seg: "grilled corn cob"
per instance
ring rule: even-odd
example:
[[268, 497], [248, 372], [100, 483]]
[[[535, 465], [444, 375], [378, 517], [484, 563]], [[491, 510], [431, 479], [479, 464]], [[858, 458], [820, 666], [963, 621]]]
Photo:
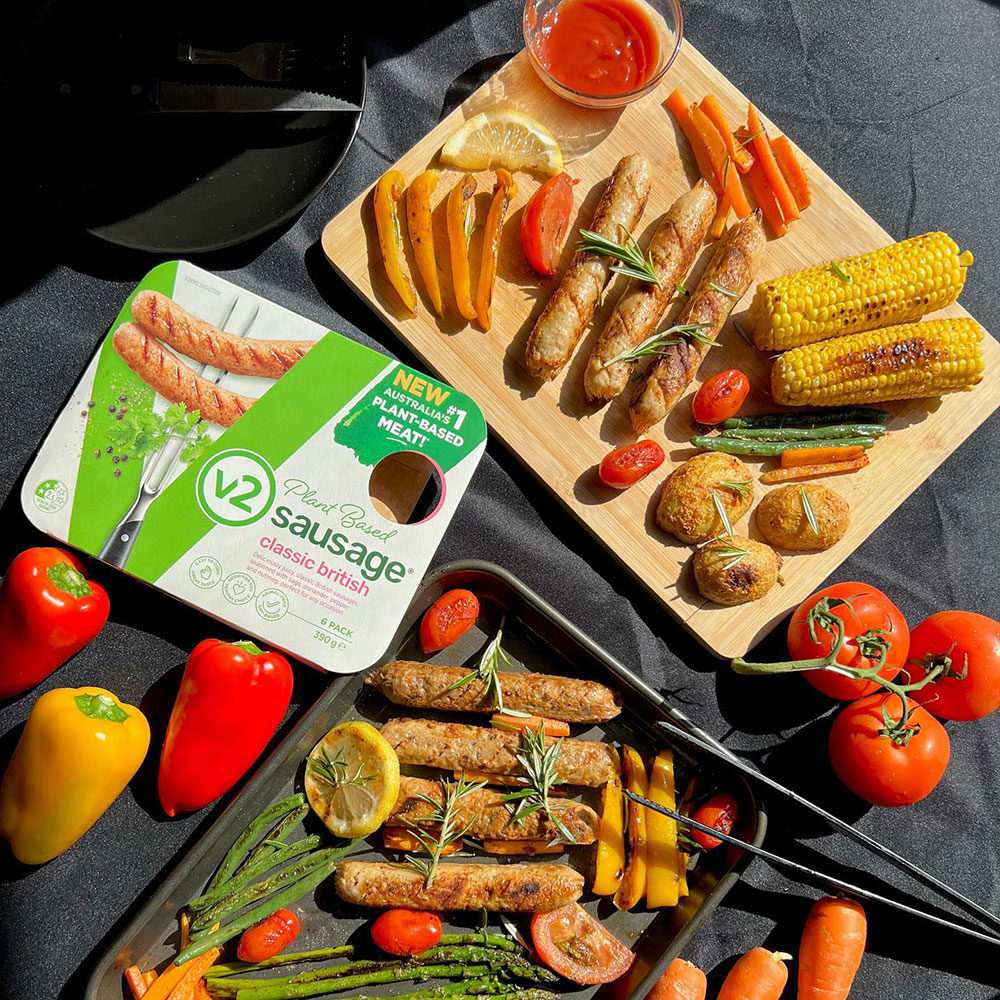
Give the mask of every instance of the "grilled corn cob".
[[755, 345], [763, 350], [784, 350], [834, 337], [913, 321], [956, 300], [965, 282], [966, 268], [972, 264], [972, 253], [960, 253], [957, 244], [945, 233], [937, 232], [905, 240], [874, 252], [822, 265], [758, 284], [748, 317]]
[[782, 405], [837, 406], [933, 396], [970, 389], [981, 381], [983, 373], [982, 344], [983, 328], [972, 318], [932, 320], [835, 338], [822, 343], [795, 348], [776, 358], [771, 371], [772, 394], [775, 402]]

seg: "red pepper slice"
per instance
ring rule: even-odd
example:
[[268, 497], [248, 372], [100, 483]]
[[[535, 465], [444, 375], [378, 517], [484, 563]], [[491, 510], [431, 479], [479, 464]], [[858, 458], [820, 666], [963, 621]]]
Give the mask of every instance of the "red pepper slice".
[[228, 643], [208, 638], [197, 645], [189, 656], [169, 722], [160, 761], [158, 785], [161, 804], [168, 816], [199, 809], [223, 795], [241, 778], [266, 747], [283, 718], [293, 690], [293, 673], [287, 660], [279, 653], [262, 651], [250, 641]]
[[92, 640], [100, 631], [109, 615], [109, 599], [103, 587], [87, 579], [84, 565], [75, 555], [55, 547], [39, 547], [26, 550], [14, 558], [0, 587], [0, 699], [13, 697], [40, 682]]

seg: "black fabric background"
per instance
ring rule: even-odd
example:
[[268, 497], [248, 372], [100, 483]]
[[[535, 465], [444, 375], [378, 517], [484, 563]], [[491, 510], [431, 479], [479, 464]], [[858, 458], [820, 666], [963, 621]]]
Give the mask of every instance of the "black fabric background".
[[[962, 301], [987, 327], [1000, 332], [1000, 266], [997, 261], [1000, 140], [1000, 14], [995, 0], [890, 0], [686, 0], [686, 35], [897, 239], [942, 227], [977, 256]], [[839, 789], [823, 750], [832, 707], [798, 679], [738, 680], [690, 640], [498, 444], [493, 441], [435, 561], [476, 556], [505, 565], [729, 746], [923, 864], [994, 910], [1000, 912], [1000, 846], [997, 835], [1000, 718], [949, 727], [953, 757], [946, 778], [926, 802], [899, 811], [868, 809]], [[304, 214], [283, 232], [199, 263], [318, 321], [409, 360], [398, 342], [332, 273], [316, 243], [324, 223], [521, 45], [519, 0], [483, 5], [379, 5], [369, 22], [370, 91], [360, 134], [340, 172]], [[54, 219], [16, 217], [30, 189], [9, 191], [0, 336], [2, 459], [0, 463], [0, 563], [41, 540], [21, 516], [17, 494], [23, 470], [129, 288], [153, 261], [71, 240]], [[222, 806], [167, 822], [155, 802], [155, 749], [138, 777], [82, 842], [46, 867], [27, 871], [0, 851], [0, 997], [39, 1000], [81, 997], [91, 966], [123, 920]], [[997, 502], [1000, 462], [994, 444], [1000, 423], [993, 418], [839, 569], [835, 579], [863, 579], [887, 590], [913, 625], [932, 611], [954, 606], [997, 616]], [[96, 571], [111, 593], [112, 619], [97, 640], [38, 689], [0, 707], [0, 762], [6, 762], [34, 699], [50, 687], [102, 683], [145, 709], [160, 740], [187, 650], [219, 626], [117, 574]], [[870, 907], [870, 945], [853, 998], [1000, 998], [997, 950]], [[817, 892], [790, 882], [757, 862], [686, 953], [719, 984], [735, 956], [758, 943], [795, 952], [804, 915]], [[769, 846], [808, 861], [832, 851], [853, 878], [855, 865], [880, 873], [880, 864], [772, 802]], [[293, 716], [317, 697], [324, 678], [299, 668]], [[783, 652], [778, 634], [759, 650], [765, 656]], [[66, 157], [101, 155], [99, 150], [71, 149]], [[30, 163], [30, 149], [6, 153]]]

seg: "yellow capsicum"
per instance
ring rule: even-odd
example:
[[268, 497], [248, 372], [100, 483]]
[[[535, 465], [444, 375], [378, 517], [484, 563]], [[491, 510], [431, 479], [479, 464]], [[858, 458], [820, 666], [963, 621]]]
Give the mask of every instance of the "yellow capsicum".
[[598, 895], [613, 895], [620, 886], [625, 869], [624, 808], [621, 780], [616, 776], [605, 785], [602, 795], [602, 808], [596, 856], [594, 882], [591, 890]]
[[437, 185], [438, 173], [433, 169], [421, 173], [408, 187], [406, 197], [407, 221], [410, 241], [417, 267], [435, 311], [440, 316], [444, 314], [433, 237], [432, 223], [431, 196]]
[[417, 299], [414, 285], [403, 268], [403, 251], [397, 202], [402, 198], [406, 180], [399, 170], [390, 170], [379, 179], [375, 186], [373, 194], [374, 215], [382, 259], [389, 282], [399, 296], [402, 303], [411, 315], [416, 315]]
[[137, 708], [121, 703], [116, 696], [101, 688], [59, 688], [42, 695], [34, 705], [0, 786], [0, 835], [9, 841], [16, 859], [28, 864], [43, 864], [67, 850], [96, 822], [130, 781], [145, 757], [151, 736], [147, 720]]
[[[646, 808], [632, 800], [628, 801], [628, 859], [621, 883], [614, 896], [614, 905], [620, 910], [630, 910], [641, 900], [646, 890], [647, 874], [647, 849]], [[625, 785], [627, 790], [643, 797], [647, 797], [648, 787], [646, 770], [642, 758], [632, 747], [623, 746]]]
[[[652, 908], [675, 906], [681, 894], [681, 875], [685, 871], [682, 851], [678, 849], [677, 826], [676, 820], [649, 809], [647, 819], [648, 846], [647, 851], [648, 864], [646, 893], [647, 907]], [[676, 811], [676, 801], [673, 753], [669, 750], [662, 750], [656, 756], [651, 772], [648, 797], [651, 801]]]

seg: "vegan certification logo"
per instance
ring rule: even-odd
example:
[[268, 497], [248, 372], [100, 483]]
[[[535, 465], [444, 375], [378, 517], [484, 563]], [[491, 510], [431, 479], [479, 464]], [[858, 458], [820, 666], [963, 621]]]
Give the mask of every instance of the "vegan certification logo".
[[269, 464], [256, 453], [243, 449], [231, 449], [216, 454], [201, 468], [196, 485], [196, 495], [200, 508], [212, 521], [227, 526], [242, 526], [252, 524], [265, 515], [274, 500], [276, 489], [274, 473]]
[[258, 596], [255, 605], [258, 615], [266, 620], [273, 621], [280, 619], [287, 613], [289, 605], [287, 596], [281, 591], [275, 588], [264, 589]]
[[33, 500], [36, 507], [41, 511], [47, 513], [56, 513], [65, 506], [68, 499], [68, 490], [64, 483], [57, 479], [47, 479], [38, 483], [33, 492]]
[[226, 600], [235, 605], [241, 605], [247, 603], [254, 598], [255, 588], [254, 580], [249, 574], [242, 572], [235, 572], [228, 575], [223, 582], [222, 593]]
[[192, 583], [201, 589], [210, 589], [216, 586], [222, 578], [222, 566], [214, 557], [205, 555], [196, 557], [189, 566], [189, 577]]

